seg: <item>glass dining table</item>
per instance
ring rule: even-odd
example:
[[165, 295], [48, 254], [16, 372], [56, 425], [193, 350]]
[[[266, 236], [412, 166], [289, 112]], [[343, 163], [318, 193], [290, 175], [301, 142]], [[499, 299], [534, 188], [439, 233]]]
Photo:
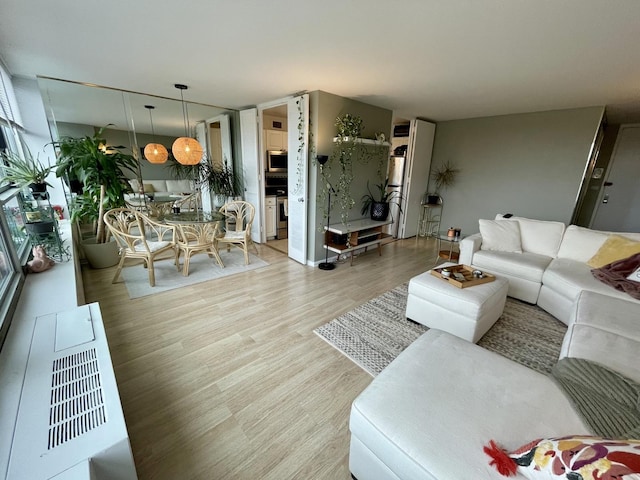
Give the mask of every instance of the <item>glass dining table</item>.
[[223, 233], [223, 223], [225, 219], [224, 215], [218, 212], [188, 211], [190, 212], [171, 213], [167, 213], [161, 218], [165, 223], [176, 226], [177, 234], [177, 243], [180, 253], [184, 253], [183, 275], [188, 277], [189, 271], [189, 265], [191, 256], [196, 253], [207, 253], [211, 258], [215, 258], [220, 267], [224, 269], [224, 265], [219, 255], [216, 242], [216, 238]]

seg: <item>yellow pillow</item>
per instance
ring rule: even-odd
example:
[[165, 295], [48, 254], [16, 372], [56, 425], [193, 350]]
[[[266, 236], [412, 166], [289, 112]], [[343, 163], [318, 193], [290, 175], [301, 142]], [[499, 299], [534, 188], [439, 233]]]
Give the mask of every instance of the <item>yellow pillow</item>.
[[150, 193], [154, 193], [154, 186], [151, 184], [143, 184], [144, 189], [145, 193], [149, 194]]
[[640, 253], [640, 242], [629, 239], [619, 235], [610, 235], [593, 257], [586, 263], [593, 268], [600, 268], [615, 261], [627, 258], [637, 253]]

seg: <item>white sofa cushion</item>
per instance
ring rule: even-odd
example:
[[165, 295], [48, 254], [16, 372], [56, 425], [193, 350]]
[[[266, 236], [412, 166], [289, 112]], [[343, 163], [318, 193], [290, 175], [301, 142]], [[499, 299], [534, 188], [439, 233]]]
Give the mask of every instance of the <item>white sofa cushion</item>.
[[473, 265], [481, 270], [485, 269], [493, 272], [497, 272], [535, 282], [542, 283], [542, 278], [545, 270], [551, 261], [551, 257], [530, 253], [517, 253], [482, 251], [477, 251], [473, 257]]
[[[587, 430], [567, 399], [552, 379], [494, 353], [439, 330], [431, 329], [406, 349], [382, 372], [377, 376], [352, 405], [350, 424], [352, 438], [357, 438], [397, 476], [404, 479], [504, 479], [491, 465], [482, 448], [493, 438], [507, 449], [514, 449], [532, 439], [548, 436], [587, 433]], [[352, 471], [356, 476], [360, 466], [354, 465]]]
[[561, 258], [569, 259], [581, 262], [586, 264], [596, 253], [604, 243], [608, 237], [607, 233], [594, 230], [574, 225], [570, 225], [566, 230], [557, 256]]
[[[520, 229], [522, 251], [543, 255], [555, 258], [560, 247], [565, 229], [565, 224], [561, 222], [530, 219], [523, 217], [511, 217], [507, 220], [517, 221], [519, 225]], [[503, 215], [497, 215], [495, 220], [504, 219]]]
[[481, 250], [488, 250], [504, 252], [510, 252], [521, 253], [522, 251], [519, 224], [515, 221], [503, 220], [499, 221], [479, 219], [479, 228], [482, 238]]
[[569, 328], [564, 338], [560, 358], [569, 357], [585, 359], [602, 364], [640, 383], [640, 370], [638, 366], [640, 359], [640, 308], [637, 303], [616, 298], [589, 291], [582, 291], [572, 310]]
[[166, 187], [168, 192], [173, 193], [189, 193], [194, 190], [193, 186], [193, 182], [189, 180], [181, 179], [183, 180], [166, 180]]
[[542, 282], [546, 287], [551, 289], [566, 298], [573, 300], [577, 299], [582, 290], [587, 290], [597, 292], [602, 294], [627, 300], [631, 302], [640, 303], [640, 300], [636, 300], [625, 293], [615, 289], [605, 284], [594, 277], [591, 273], [591, 267], [585, 263], [564, 258], [557, 258], [552, 261], [545, 271], [542, 278]]
[[570, 225], [566, 230], [558, 254], [558, 258], [566, 258], [586, 263], [595, 255], [612, 233], [636, 241], [640, 241], [640, 233], [622, 232], [613, 232], [599, 231], [573, 225]]

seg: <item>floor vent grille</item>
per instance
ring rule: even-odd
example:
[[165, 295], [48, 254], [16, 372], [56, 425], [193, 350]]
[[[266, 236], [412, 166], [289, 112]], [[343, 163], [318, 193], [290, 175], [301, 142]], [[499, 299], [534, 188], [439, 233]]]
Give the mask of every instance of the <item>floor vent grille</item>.
[[50, 408], [48, 440], [48, 449], [50, 450], [99, 426], [106, 422], [106, 416], [101, 378], [95, 349], [90, 349], [54, 360], [52, 372], [52, 384]]

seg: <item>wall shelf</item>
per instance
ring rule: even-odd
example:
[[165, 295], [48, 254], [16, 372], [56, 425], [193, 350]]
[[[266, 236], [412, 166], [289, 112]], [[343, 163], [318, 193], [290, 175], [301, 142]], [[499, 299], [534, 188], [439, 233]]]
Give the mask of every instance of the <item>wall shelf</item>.
[[[356, 143], [366, 145], [383, 146], [390, 147], [391, 145], [388, 141], [381, 142], [375, 139], [371, 139], [356, 137], [344, 137], [342, 141], [348, 143]], [[333, 140], [334, 143], [336, 143], [341, 139], [338, 137], [334, 137]]]

